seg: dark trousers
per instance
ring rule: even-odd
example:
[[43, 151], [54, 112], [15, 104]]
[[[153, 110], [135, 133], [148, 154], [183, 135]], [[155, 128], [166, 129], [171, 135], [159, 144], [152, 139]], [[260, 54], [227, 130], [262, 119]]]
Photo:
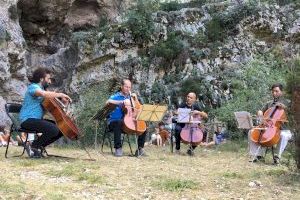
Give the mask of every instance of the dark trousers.
[[[109, 129], [113, 131], [114, 135], [114, 148], [121, 148], [122, 146], [121, 138], [122, 130], [123, 120], [117, 120], [119, 121], [114, 121], [109, 124]], [[145, 139], [147, 134], [147, 131], [145, 131], [142, 135], [138, 136], [138, 148], [144, 148]]]
[[38, 148], [45, 147], [50, 144], [54, 142], [63, 136], [63, 135], [58, 128], [54, 122], [48, 120], [38, 119], [29, 118], [21, 124], [21, 127], [27, 130], [35, 131], [38, 133], [42, 133], [42, 136], [38, 138], [39, 139], [33, 141], [32, 146], [34, 148]]
[[[181, 124], [176, 124], [175, 129], [175, 148], [176, 150], [180, 150], [180, 147], [181, 137], [180, 135], [182, 128], [185, 126]], [[194, 149], [197, 147], [194, 145], [191, 147]]]

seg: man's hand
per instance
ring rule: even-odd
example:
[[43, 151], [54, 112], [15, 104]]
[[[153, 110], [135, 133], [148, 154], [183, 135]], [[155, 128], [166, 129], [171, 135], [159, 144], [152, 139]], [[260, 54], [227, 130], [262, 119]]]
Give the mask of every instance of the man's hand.
[[280, 103], [279, 103], [274, 104], [280, 108], [285, 109], [286, 109], [286, 106], [284, 104]]

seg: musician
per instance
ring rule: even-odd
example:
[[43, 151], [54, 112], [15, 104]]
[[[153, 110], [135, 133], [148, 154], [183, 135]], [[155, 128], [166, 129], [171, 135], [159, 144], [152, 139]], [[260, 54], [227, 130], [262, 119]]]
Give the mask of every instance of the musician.
[[[196, 95], [194, 92], [190, 92], [186, 97], [186, 101], [178, 106], [180, 107], [178, 108], [188, 108], [192, 110], [194, 116], [195, 115], [199, 115], [203, 118], [207, 118], [207, 114], [205, 112], [201, 111], [200, 107], [196, 104], [195, 104], [197, 96]], [[176, 151], [174, 151], [178, 154], [180, 154], [180, 143], [181, 139], [180, 135], [182, 128], [186, 125], [183, 123], [177, 123], [175, 127], [175, 141], [176, 145], [175, 146]], [[192, 149], [188, 148], [187, 153], [188, 155], [192, 155], [193, 154], [193, 150], [197, 147], [196, 146], [192, 146]]]
[[44, 90], [51, 84], [51, 73], [48, 69], [42, 68], [37, 68], [29, 79], [30, 83], [25, 94], [24, 100], [22, 106], [19, 117], [21, 122], [21, 127], [27, 130], [34, 131], [42, 134], [38, 139], [33, 141], [32, 144], [28, 143], [25, 146], [27, 153], [31, 158], [39, 158], [43, 155], [41, 153], [44, 148], [58, 139], [62, 136], [62, 134], [56, 125], [48, 120], [43, 120], [44, 110], [42, 104], [44, 98], [62, 98], [70, 102], [71, 102], [71, 98], [67, 95], [63, 93], [53, 92]]
[[[286, 110], [286, 112], [290, 104], [288, 100], [283, 97], [283, 85], [279, 83], [275, 83], [277, 84], [272, 85], [271, 90], [273, 98], [274, 99], [266, 103], [262, 109], [257, 112], [257, 121], [262, 122], [263, 120], [263, 113], [273, 106], [277, 106]], [[277, 145], [276, 153], [277, 153], [274, 157], [274, 164], [279, 164], [280, 159], [283, 152], [288, 142], [292, 137], [292, 135], [291, 131], [287, 129], [287, 127], [284, 123], [281, 127], [280, 140], [278, 144]], [[249, 154], [252, 156], [257, 156], [251, 161], [255, 162], [261, 159], [263, 159], [263, 156], [265, 153], [266, 148], [261, 147], [257, 144], [252, 141], [251, 142], [250, 136], [251, 132], [250, 130], [248, 134], [249, 144]]]
[[[130, 80], [128, 79], [123, 79], [121, 83], [121, 90], [110, 97], [106, 103], [110, 103], [118, 106], [109, 114], [108, 119], [109, 128], [113, 131], [114, 135], [114, 140], [115, 156], [120, 158], [123, 154], [121, 141], [121, 137], [123, 121], [124, 114], [123, 109], [125, 101], [129, 101], [130, 99], [131, 85], [132, 85]], [[138, 136], [138, 148], [135, 153], [136, 157], [137, 156], [145, 155], [144, 148], [145, 139], [146, 135], [146, 130], [142, 135]], [[134, 97], [137, 98], [137, 96], [133, 94]]]

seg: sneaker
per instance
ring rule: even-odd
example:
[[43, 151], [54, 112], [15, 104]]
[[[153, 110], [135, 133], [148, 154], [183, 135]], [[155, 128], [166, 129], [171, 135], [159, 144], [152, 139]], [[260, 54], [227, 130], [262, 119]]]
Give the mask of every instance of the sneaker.
[[25, 145], [24, 143], [24, 147], [29, 158], [30, 156], [30, 158], [34, 155], [34, 151], [33, 153], [31, 146], [29, 142], [28, 141]]
[[121, 157], [123, 154], [122, 148], [116, 148], [115, 151], [115, 156], [117, 157]]
[[135, 151], [135, 156], [138, 157], [142, 156], [146, 156], [145, 152], [143, 148], [140, 148]]
[[193, 148], [192, 150], [190, 147], [187, 151], [187, 153], [189, 156], [193, 156], [194, 154]]
[[40, 148], [41, 152], [41, 157], [47, 157], [48, 155], [47, 151], [46, 151], [45, 147], [42, 147]]
[[25, 149], [27, 153], [28, 157], [33, 158], [39, 158], [43, 157], [41, 155], [41, 150], [37, 148], [33, 148], [29, 142], [28, 141], [25, 145]]
[[178, 151], [176, 148], [175, 153], [176, 154], [180, 155], [181, 153], [180, 148]]
[[264, 162], [265, 161], [263, 156], [258, 156], [253, 159], [248, 162], [253, 162], [254, 163], [260, 161]]
[[41, 158], [42, 156], [41, 149], [35, 148], [31, 148], [32, 152], [33, 150], [33, 156], [32, 154], [31, 158]]
[[280, 163], [280, 159], [276, 154], [273, 159], [275, 165], [281, 164]]

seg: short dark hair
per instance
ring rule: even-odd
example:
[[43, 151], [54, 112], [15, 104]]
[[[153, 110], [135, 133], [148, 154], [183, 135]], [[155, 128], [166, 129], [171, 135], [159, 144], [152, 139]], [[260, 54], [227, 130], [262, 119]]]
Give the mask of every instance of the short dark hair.
[[35, 83], [39, 83], [41, 78], [45, 78], [47, 74], [51, 74], [51, 71], [48, 69], [40, 67], [41, 68], [37, 68], [32, 74], [33, 75], [28, 78], [30, 82]]
[[121, 86], [125, 85], [125, 81], [130, 81], [131, 83], [131, 80], [129, 79], [122, 79], [121, 82]]
[[280, 83], [276, 83], [271, 86], [271, 90], [272, 90], [277, 87], [282, 91], [283, 89], [283, 85]]

